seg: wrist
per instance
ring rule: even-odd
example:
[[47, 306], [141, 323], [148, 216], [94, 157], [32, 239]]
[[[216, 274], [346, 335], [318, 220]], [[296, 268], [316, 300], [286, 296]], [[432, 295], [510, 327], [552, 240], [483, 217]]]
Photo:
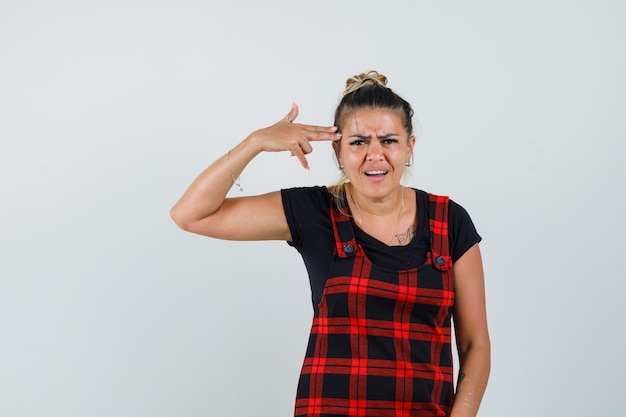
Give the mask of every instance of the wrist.
[[263, 144], [263, 137], [262, 130], [257, 130], [248, 135], [237, 147], [241, 147], [247, 151], [245, 152], [249, 152], [251, 160], [253, 158], [262, 152], [266, 151], [266, 150]]

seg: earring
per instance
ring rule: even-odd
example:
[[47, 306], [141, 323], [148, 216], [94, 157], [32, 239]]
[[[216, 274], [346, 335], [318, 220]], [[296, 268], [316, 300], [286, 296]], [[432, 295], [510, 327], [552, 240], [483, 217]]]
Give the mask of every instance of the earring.
[[343, 165], [339, 165], [338, 168], [340, 171], [344, 169], [344, 166]]
[[411, 165], [411, 164], [408, 160], [406, 163], [405, 161], [405, 166], [408, 167], [412, 166]]

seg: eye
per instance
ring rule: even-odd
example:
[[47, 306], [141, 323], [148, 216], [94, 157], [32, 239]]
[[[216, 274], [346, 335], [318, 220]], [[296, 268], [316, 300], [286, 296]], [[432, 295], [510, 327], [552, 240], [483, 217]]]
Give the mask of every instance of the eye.
[[363, 145], [365, 144], [365, 140], [361, 139], [355, 139], [348, 143], [351, 145]]
[[383, 144], [389, 145], [393, 144], [398, 143], [398, 141], [397, 139], [388, 138], [386, 139], [382, 140]]

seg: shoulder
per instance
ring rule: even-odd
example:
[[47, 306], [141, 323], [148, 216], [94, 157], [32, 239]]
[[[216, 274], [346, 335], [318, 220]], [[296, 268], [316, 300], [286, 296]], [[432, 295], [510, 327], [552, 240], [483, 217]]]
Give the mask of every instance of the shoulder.
[[310, 206], [312, 205], [316, 207], [321, 203], [328, 204], [330, 198], [328, 189], [324, 186], [312, 186], [308, 187], [298, 187], [283, 189], [281, 189], [281, 195], [285, 208], [305, 205], [306, 206]]
[[474, 224], [467, 210], [460, 204], [446, 196], [429, 193], [416, 189], [416, 193], [418, 198], [418, 205], [421, 201], [423, 206], [427, 203], [428, 211], [427, 215], [430, 219], [434, 214], [430, 212], [435, 209], [434, 204], [447, 200], [448, 206], [448, 234], [453, 261], [457, 260], [468, 250], [475, 244], [480, 242], [482, 239], [478, 233]]
[[326, 186], [312, 186], [310, 187], [301, 187], [282, 189], [281, 193], [285, 215], [291, 232], [292, 240], [293, 245], [298, 248], [315, 237], [319, 231], [328, 229], [330, 225], [330, 195]]
[[451, 199], [449, 201], [449, 214], [450, 218], [459, 219], [469, 219], [471, 222], [470, 216], [466, 209], [461, 205], [455, 201]]
[[443, 202], [447, 201], [448, 205], [448, 216], [449, 222], [455, 219], [469, 219], [470, 217], [468, 213], [465, 208], [456, 202], [446, 195], [440, 195], [413, 188], [416, 194], [419, 203], [425, 204], [426, 203], [432, 203]]
[[297, 187], [287, 188], [281, 189], [281, 193], [286, 194], [310, 195], [328, 195], [328, 188], [325, 186], [309, 186], [305, 187]]
[[452, 251], [453, 261], [457, 260], [467, 251], [473, 246], [481, 241], [482, 237], [478, 233], [476, 228], [468, 212], [464, 207], [452, 200], [449, 201], [449, 235]]
[[454, 224], [459, 223], [459, 224], [466, 223], [470, 224], [473, 229], [474, 226], [470, 215], [468, 212], [462, 205], [451, 199], [449, 201], [449, 222]]

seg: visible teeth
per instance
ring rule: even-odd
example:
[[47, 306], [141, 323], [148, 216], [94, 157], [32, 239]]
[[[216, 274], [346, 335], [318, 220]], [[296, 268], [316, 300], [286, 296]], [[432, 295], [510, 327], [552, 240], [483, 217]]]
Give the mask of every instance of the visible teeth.
[[378, 170], [374, 171], [370, 171], [366, 172], [366, 175], [382, 175], [386, 174], [386, 171], [382, 170]]

